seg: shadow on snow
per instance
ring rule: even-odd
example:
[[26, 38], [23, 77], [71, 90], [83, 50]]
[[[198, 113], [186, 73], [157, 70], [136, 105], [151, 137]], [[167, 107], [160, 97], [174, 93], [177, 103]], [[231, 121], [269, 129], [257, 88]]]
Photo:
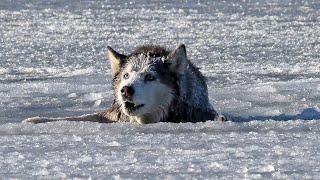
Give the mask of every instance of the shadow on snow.
[[294, 115], [289, 115], [283, 114], [275, 116], [253, 116], [245, 117], [229, 115], [226, 115], [231, 121], [236, 122], [247, 122], [255, 120], [261, 121], [272, 120], [279, 121], [298, 120], [311, 120], [320, 119], [320, 112], [318, 111], [314, 108], [305, 108], [301, 113]]

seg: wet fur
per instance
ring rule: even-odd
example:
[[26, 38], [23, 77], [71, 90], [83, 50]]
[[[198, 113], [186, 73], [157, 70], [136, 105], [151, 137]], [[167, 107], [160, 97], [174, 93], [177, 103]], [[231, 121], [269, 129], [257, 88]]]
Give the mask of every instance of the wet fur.
[[[115, 94], [118, 92], [121, 81], [120, 75], [123, 70], [131, 59], [146, 55], [152, 58], [162, 58], [163, 61], [155, 61], [152, 65], [156, 70], [160, 77], [160, 82], [172, 90], [172, 99], [169, 104], [166, 104], [155, 113], [150, 113], [150, 116], [161, 116], [159, 117], [142, 118], [140, 117], [130, 116], [124, 113], [120, 104], [116, 97], [111, 107], [104, 112], [91, 115], [75, 117], [57, 118], [29, 118], [24, 122], [40, 123], [44, 122], [65, 120], [74, 121], [93, 121], [102, 123], [119, 122], [128, 122], [144, 124], [158, 122], [158, 121], [165, 122], [173, 122], [177, 123], [182, 122], [202, 122], [208, 120], [214, 120], [218, 118], [218, 115], [209, 102], [206, 82], [200, 71], [185, 56], [186, 70], [175, 70], [180, 67], [176, 67], [167, 59], [170, 59], [173, 51], [169, 51], [159, 46], [143, 46], [138, 48], [128, 56], [120, 54], [109, 48], [109, 52], [114, 53], [117, 57], [123, 59], [120, 63], [119, 67], [112, 65], [114, 73], [113, 85]], [[184, 45], [177, 47], [181, 49], [181, 48], [185, 49]], [[154, 118], [159, 118], [158, 120], [154, 120]]]
[[[161, 119], [162, 122], [173, 122], [177, 123], [182, 122], [201, 122], [209, 120], [215, 120], [218, 116], [217, 112], [213, 109], [208, 99], [207, 88], [205, 80], [198, 68], [197, 68], [189, 61], [189, 69], [187, 73], [183, 75], [175, 74], [171, 72], [168, 72], [168, 63], [159, 63], [155, 65], [157, 71], [162, 77], [161, 82], [169, 86], [174, 89], [175, 96], [173, 101], [169, 106], [169, 110], [165, 118]], [[116, 100], [115, 100], [111, 108], [101, 114], [108, 122], [111, 118], [114, 121], [128, 122], [132, 122], [131, 117], [127, 116], [121, 111], [121, 107]], [[166, 57], [169, 55], [169, 51], [161, 47], [157, 46], [142, 46], [137, 49], [131, 54], [127, 57], [137, 56], [141, 54], [148, 54], [153, 57]], [[116, 88], [119, 82], [119, 74], [116, 74], [113, 83]], [[195, 85], [201, 88], [200, 93], [194, 92]], [[178, 85], [183, 85], [182, 87]]]

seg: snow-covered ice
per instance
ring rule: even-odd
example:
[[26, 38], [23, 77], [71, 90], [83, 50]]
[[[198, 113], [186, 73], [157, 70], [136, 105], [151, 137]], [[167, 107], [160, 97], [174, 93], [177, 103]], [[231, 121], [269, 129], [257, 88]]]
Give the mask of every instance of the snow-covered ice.
[[162, 123], [150, 125], [115, 124], [82, 123], [72, 122], [61, 122], [35, 125], [15, 124], [5, 124], [0, 127], [0, 149], [2, 153], [0, 161], [0, 173], [7, 177], [18, 178], [42, 178], [46, 177], [57, 178], [77, 177], [82, 178], [97, 178], [114, 177], [139, 179], [146, 178], [188, 178], [192, 177], [205, 178], [251, 178], [255, 177], [270, 178], [285, 178], [294, 177], [298, 179], [307, 177], [314, 178], [319, 177], [320, 168], [319, 157], [320, 127], [319, 120], [298, 121], [254, 121], [241, 123], [225, 122], [209, 122], [193, 124], [189, 123], [183, 124], [170, 124]]
[[[1, 0], [0, 5], [0, 172], [3, 178], [34, 179], [89, 178], [112, 179], [130, 178], [134, 179], [151, 178], [232, 178], [315, 179], [320, 176], [320, 19], [320, 4], [317, 0], [285, 1], [264, 1], [260, 0], [246, 1], [151, 1], [140, 0], [134, 1], [49, 1], [45, 0], [19, 1]], [[139, 45], [152, 43], [172, 48], [181, 43], [186, 44], [189, 58], [198, 66], [207, 78], [210, 98], [216, 109], [232, 118], [232, 122], [215, 122], [175, 124], [162, 123], [149, 125], [82, 123], [71, 122], [59, 122], [35, 125], [20, 123], [22, 119], [34, 116], [49, 116], [53, 117], [85, 114], [102, 111], [112, 102], [111, 75], [110, 68], [106, 58], [107, 44], [122, 52], [129, 52]]]

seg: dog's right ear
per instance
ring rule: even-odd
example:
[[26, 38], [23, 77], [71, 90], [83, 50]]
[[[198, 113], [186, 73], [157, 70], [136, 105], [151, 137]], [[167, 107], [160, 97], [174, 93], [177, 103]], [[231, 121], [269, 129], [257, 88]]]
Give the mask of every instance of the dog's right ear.
[[178, 46], [168, 55], [167, 59], [167, 63], [171, 64], [169, 66], [169, 67], [171, 71], [179, 74], [184, 74], [184, 73], [186, 70], [188, 65], [188, 61], [186, 52], [186, 48], [184, 44], [182, 44]]
[[121, 67], [124, 63], [126, 58], [126, 56], [117, 52], [114, 50], [109, 46], [107, 47], [108, 49], [108, 56], [111, 66], [112, 72], [114, 76], [120, 72]]

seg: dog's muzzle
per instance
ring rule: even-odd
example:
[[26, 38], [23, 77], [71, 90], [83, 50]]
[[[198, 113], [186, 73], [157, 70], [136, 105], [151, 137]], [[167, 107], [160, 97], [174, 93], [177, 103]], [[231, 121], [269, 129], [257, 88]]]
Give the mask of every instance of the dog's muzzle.
[[132, 86], [124, 86], [121, 90], [121, 95], [126, 99], [127, 99], [131, 100], [134, 94], [134, 90]]

